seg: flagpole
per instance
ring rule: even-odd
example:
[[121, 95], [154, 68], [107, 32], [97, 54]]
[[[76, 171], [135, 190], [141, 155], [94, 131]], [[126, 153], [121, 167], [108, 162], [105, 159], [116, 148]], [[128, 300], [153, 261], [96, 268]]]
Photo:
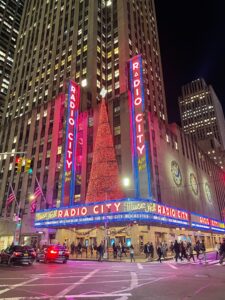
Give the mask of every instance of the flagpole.
[[18, 214], [19, 214], [20, 207], [21, 201], [19, 202], [17, 201], [15, 193], [12, 187], [12, 185], [10, 182], [10, 186], [13, 194], [15, 198], [16, 206], [17, 204]]
[[35, 175], [35, 179], [38, 186], [41, 192], [41, 194], [45, 202], [45, 204], [47, 204], [46, 199], [43, 193], [42, 189], [36, 176]]
[[6, 200], [5, 206], [4, 219], [6, 219], [7, 213], [7, 207], [8, 209], [7, 201], [9, 196], [9, 192], [11, 187], [11, 184], [9, 183], [7, 195]]

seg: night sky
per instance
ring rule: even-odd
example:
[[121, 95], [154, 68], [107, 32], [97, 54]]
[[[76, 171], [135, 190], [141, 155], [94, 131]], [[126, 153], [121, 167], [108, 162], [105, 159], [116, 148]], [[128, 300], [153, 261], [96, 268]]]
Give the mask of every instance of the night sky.
[[179, 118], [178, 97], [181, 93], [181, 86], [199, 77], [203, 77], [207, 83], [212, 85], [222, 105], [225, 113], [225, 0], [155, 0], [159, 38], [160, 44], [164, 80], [169, 118], [169, 122], [179, 122]]

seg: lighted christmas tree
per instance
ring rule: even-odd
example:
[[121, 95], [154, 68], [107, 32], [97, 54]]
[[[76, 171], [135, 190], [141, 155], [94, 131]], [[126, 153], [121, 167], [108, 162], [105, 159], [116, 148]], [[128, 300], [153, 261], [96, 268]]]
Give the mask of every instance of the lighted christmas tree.
[[96, 202], [105, 200], [120, 199], [124, 197], [121, 187], [119, 176], [119, 171], [114, 148], [113, 141], [106, 108], [104, 99], [101, 104], [100, 111], [99, 120], [96, 139], [94, 148], [92, 165], [91, 170], [89, 182], [86, 197], [86, 202]]

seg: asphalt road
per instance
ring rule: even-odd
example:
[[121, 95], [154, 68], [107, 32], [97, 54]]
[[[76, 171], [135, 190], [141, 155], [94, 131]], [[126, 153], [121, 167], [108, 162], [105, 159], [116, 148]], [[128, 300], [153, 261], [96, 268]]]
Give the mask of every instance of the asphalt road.
[[15, 266], [9, 267], [5, 265], [0, 265], [0, 299], [9, 299], [13, 300], [22, 299], [71, 299], [128, 300], [160, 300], [187, 300], [191, 299], [202, 300], [225, 300], [225, 262], [222, 267], [214, 260], [214, 256], [208, 254], [208, 263], [200, 262], [193, 263], [183, 262], [176, 263], [172, 260], [160, 263], [156, 262], [135, 263], [121, 262], [69, 261], [66, 265], [54, 263], [46, 264], [40, 263], [36, 263], [32, 266]]

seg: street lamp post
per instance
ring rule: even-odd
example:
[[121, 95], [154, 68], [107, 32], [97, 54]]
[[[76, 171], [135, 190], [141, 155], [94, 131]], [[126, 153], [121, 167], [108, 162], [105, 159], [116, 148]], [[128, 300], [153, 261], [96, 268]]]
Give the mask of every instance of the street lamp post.
[[[108, 216], [107, 214], [104, 218], [104, 249], [104, 259], [108, 259], [108, 223], [109, 221]], [[130, 186], [130, 179], [128, 177], [124, 177], [123, 179], [122, 177], [122, 184], [125, 188], [126, 187]], [[108, 192], [112, 190], [114, 186], [113, 185], [110, 189], [105, 192], [105, 196], [106, 202], [108, 199]], [[108, 215], [111, 212], [110, 207], [108, 210]]]

